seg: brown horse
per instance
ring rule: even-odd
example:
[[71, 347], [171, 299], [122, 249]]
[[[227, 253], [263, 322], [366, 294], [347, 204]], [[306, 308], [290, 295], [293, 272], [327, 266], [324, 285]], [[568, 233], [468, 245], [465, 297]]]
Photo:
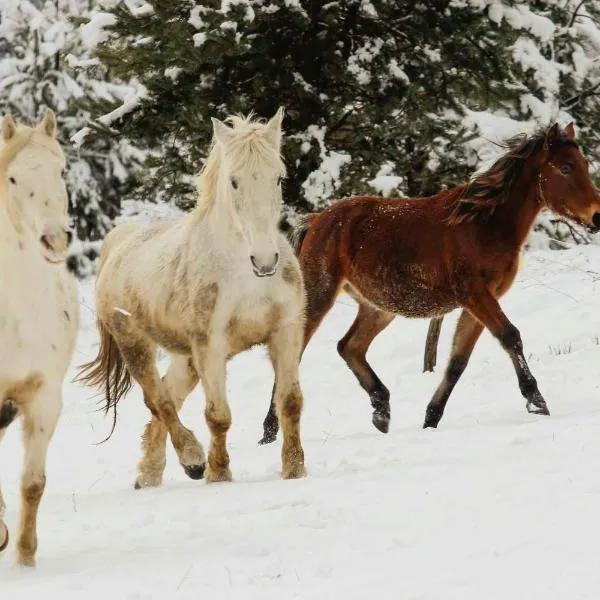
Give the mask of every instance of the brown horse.
[[[459, 307], [463, 308], [455, 331], [450, 359], [443, 378], [427, 408], [424, 427], [437, 427], [449, 397], [465, 367], [483, 328], [487, 327], [510, 356], [528, 412], [548, 415], [548, 407], [526, 362], [520, 334], [501, 309], [498, 300], [512, 285], [517, 271], [520, 250], [540, 209], [546, 207], [593, 230], [600, 228], [600, 195], [589, 178], [588, 163], [575, 143], [572, 123], [562, 130], [556, 125], [530, 136], [523, 135], [506, 142], [507, 152], [488, 170], [468, 182], [424, 199], [383, 199], [379, 197], [351, 197], [335, 203], [322, 212], [308, 215], [294, 233], [307, 293], [306, 325], [304, 343], [305, 348], [342, 287], [359, 303], [357, 318], [338, 344], [338, 351], [369, 395], [373, 409], [373, 425], [384, 433], [388, 431], [390, 418], [389, 392], [365, 359], [370, 343], [398, 315], [415, 318], [433, 318], [431, 328], [440, 324], [439, 317]], [[263, 443], [274, 441], [279, 426], [272, 404], [264, 423]]]

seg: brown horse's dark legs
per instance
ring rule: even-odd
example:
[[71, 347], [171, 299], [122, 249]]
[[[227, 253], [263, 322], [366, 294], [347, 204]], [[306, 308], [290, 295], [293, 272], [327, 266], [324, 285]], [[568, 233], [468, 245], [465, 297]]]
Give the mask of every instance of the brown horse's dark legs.
[[[323, 319], [334, 303], [340, 284], [339, 277], [334, 277], [330, 272], [328, 275], [329, 282], [325, 283], [320, 280], [318, 276], [311, 276], [305, 272], [304, 275], [307, 287], [306, 292], [307, 301], [306, 314], [306, 321], [302, 354], [308, 343]], [[260, 445], [272, 443], [276, 439], [279, 428], [274, 399], [275, 385], [273, 385], [270, 403], [268, 411], [263, 423], [263, 436], [259, 442]], [[307, 288], [310, 282], [314, 282], [316, 289], [312, 290]]]
[[[524, 354], [523, 345], [519, 331], [508, 319], [500, 307], [497, 300], [489, 292], [478, 298], [479, 302], [468, 307], [469, 311], [482, 323], [483, 323], [498, 340], [509, 355], [514, 366], [521, 392], [527, 403], [526, 408], [531, 413], [548, 415], [550, 414], [545, 401], [538, 388], [537, 383], [528, 366]], [[438, 425], [433, 418], [429, 425], [426, 417], [425, 427]], [[440, 412], [438, 420], [442, 418]], [[465, 364], [459, 374], [464, 370]]]
[[450, 358], [442, 381], [435, 392], [427, 408], [423, 428], [436, 427], [441, 419], [450, 394], [455, 386], [467, 365], [474, 347], [483, 329], [483, 325], [464, 309], [460, 316], [455, 330]]
[[374, 410], [372, 418], [373, 425], [381, 432], [387, 433], [389, 429], [390, 414], [389, 391], [381, 381], [366, 360], [366, 354], [369, 347], [375, 337], [388, 326], [395, 317], [395, 315], [374, 309], [367, 305], [360, 304], [357, 316], [347, 333], [339, 342], [337, 348], [340, 355], [357, 378], [360, 384], [368, 393]]
[[500, 307], [497, 300], [489, 292], [479, 304], [469, 307], [471, 311], [491, 332], [499, 341], [510, 357], [513, 363], [522, 395], [527, 400], [526, 407], [529, 413], [549, 415], [547, 405], [538, 388], [537, 383], [528, 366], [524, 354], [523, 345], [519, 331], [508, 319]]
[[517, 328], [514, 325], [510, 324], [499, 336], [500, 341], [512, 360], [517, 376], [520, 390], [523, 396], [526, 400], [526, 407], [528, 412], [536, 414], [549, 415], [549, 410], [545, 401], [538, 388], [536, 379], [532, 374], [528, 366], [524, 355], [523, 346], [520, 334]]

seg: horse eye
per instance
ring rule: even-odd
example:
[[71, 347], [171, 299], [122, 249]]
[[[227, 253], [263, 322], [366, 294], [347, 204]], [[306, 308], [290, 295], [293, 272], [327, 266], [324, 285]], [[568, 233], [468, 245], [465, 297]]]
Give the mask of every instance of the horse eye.
[[16, 181], [14, 177], [9, 177], [9, 179], [10, 183], [15, 184], [16, 184]]
[[567, 175], [571, 173], [572, 169], [572, 167], [568, 165], [564, 165], [560, 167], [560, 171], [563, 175]]
[[238, 188], [238, 183], [236, 179], [234, 178], [232, 178], [231, 181], [232, 187], [237, 190]]

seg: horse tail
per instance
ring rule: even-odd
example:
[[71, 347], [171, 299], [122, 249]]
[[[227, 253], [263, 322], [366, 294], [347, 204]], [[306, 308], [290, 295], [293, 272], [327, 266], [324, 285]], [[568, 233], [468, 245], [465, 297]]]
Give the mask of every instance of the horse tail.
[[40, 372], [36, 371], [21, 380], [9, 382], [5, 382], [0, 386], [3, 388], [0, 397], [0, 430], [8, 427], [17, 416], [22, 413], [27, 404], [33, 399], [44, 383], [44, 378]]
[[287, 235], [288, 239], [294, 250], [297, 257], [300, 253], [304, 239], [313, 221], [319, 213], [309, 213], [299, 216], [296, 224]]
[[438, 342], [442, 324], [443, 317], [435, 317], [430, 320], [426, 341], [424, 356], [424, 363], [423, 372], [429, 371], [433, 373], [436, 363]]
[[98, 319], [97, 326], [100, 333], [100, 344], [97, 357], [93, 360], [80, 366], [74, 381], [81, 382], [85, 385], [100, 388], [104, 392], [103, 410], [107, 414], [112, 407], [113, 410], [113, 421], [111, 431], [102, 443], [110, 438], [115, 430], [117, 417], [117, 404], [132, 388], [133, 380], [115, 340], [104, 323]]

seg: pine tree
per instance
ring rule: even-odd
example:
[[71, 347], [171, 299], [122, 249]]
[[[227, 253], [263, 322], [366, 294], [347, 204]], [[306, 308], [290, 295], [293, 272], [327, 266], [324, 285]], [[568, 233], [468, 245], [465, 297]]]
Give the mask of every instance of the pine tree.
[[78, 19], [90, 9], [88, 0], [55, 0], [51, 1], [5, 0], [0, 7], [0, 113], [11, 113], [16, 119], [26, 123], [36, 122], [48, 106], [56, 112], [59, 123], [59, 138], [68, 160], [66, 179], [70, 202], [70, 210], [80, 240], [99, 240], [110, 229], [112, 220], [118, 213], [121, 195], [127, 190], [132, 176], [144, 157], [125, 139], [116, 140], [106, 136], [94, 139], [90, 135], [90, 143], [78, 148], [72, 144], [70, 137], [86, 124], [91, 115], [90, 109], [101, 111], [132, 94], [132, 85], [111, 83], [106, 80], [106, 70], [84, 45], [79, 30]]
[[210, 117], [252, 110], [267, 118], [281, 105], [286, 107], [284, 154], [289, 170], [285, 194], [287, 205], [301, 211], [319, 208], [344, 194], [380, 192], [423, 196], [464, 180], [497, 150], [491, 141], [558, 119], [563, 123], [575, 117], [584, 151], [597, 161], [600, 150], [593, 128], [598, 109], [596, 95], [598, 35], [598, 2], [516, 2], [497, 0], [432, 0], [424, 3], [393, 0], [238, 0], [193, 2], [189, 0], [128, 0], [109, 11], [115, 22], [106, 28], [107, 39], [98, 46], [98, 56], [118, 78], [134, 77], [143, 84], [147, 93], [137, 109], [119, 122], [122, 136], [151, 151], [138, 193], [140, 197], [173, 200], [190, 207], [196, 196], [191, 176], [199, 170], [211, 139]]
[[[200, 167], [211, 136], [210, 117], [251, 110], [268, 117], [282, 104], [287, 109], [285, 155], [289, 169], [286, 197], [288, 204], [304, 210], [324, 205], [338, 194], [375, 191], [368, 183], [378, 174], [394, 184], [391, 189], [415, 195], [432, 192], [444, 183], [465, 177], [472, 167], [465, 163], [463, 145], [469, 135], [462, 122], [461, 96], [475, 95], [496, 103], [504, 63], [497, 59], [498, 80], [490, 81], [481, 75], [482, 51], [460, 32], [468, 32], [475, 37], [483, 35], [485, 24], [478, 13], [470, 9], [458, 28], [451, 14], [444, 11], [449, 2], [405, 3], [395, 1], [291, 2], [284, 0], [227, 3], [153, 0], [141, 16], [122, 4], [114, 8], [115, 24], [107, 28], [112, 34], [98, 49], [99, 58], [120, 78], [133, 73], [144, 85], [148, 93], [140, 108], [121, 128], [123, 135], [159, 153], [149, 160], [143, 196], [158, 191], [160, 196], [190, 203], [195, 200], [191, 177]], [[441, 52], [454, 56], [454, 77], [440, 59]]]

